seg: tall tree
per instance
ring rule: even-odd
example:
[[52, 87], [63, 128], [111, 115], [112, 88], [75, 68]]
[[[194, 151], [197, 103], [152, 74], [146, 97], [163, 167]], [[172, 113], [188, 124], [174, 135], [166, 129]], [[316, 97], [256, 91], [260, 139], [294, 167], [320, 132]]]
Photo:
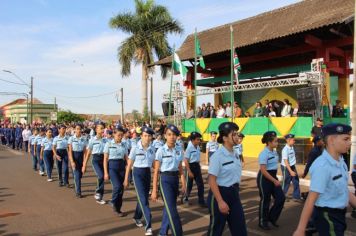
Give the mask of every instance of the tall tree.
[[[111, 18], [109, 23], [111, 28], [120, 30], [131, 35], [122, 42], [118, 49], [118, 59], [121, 66], [121, 73], [123, 77], [129, 76], [131, 71], [131, 62], [136, 65], [141, 64], [142, 70], [142, 112], [148, 109], [148, 101], [147, 82], [149, 74], [154, 71], [154, 67], [148, 67], [154, 63], [155, 59], [161, 59], [168, 56], [172, 53], [166, 36], [170, 33], [174, 33], [179, 34], [183, 32], [181, 25], [177, 20], [173, 19], [166, 7], [160, 5], [156, 5], [153, 0], [149, 0], [145, 1], [141, 0], [135, 0], [135, 13], [127, 12], [121, 13], [116, 16]], [[165, 78], [167, 74], [167, 68], [161, 66], [161, 73], [163, 78]]]

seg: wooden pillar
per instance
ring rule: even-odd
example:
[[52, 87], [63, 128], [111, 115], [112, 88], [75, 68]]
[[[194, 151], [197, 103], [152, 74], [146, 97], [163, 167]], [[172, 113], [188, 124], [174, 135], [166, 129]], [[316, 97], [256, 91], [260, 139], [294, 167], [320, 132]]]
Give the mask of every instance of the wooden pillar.
[[[194, 72], [193, 70], [189, 70], [187, 73], [187, 79], [185, 83], [187, 91], [187, 93], [188, 93], [194, 90], [194, 81], [193, 83], [194, 77]], [[194, 96], [187, 96], [186, 104], [187, 110], [188, 112], [190, 109], [194, 109], [195, 105]]]
[[220, 105], [223, 104], [222, 94], [220, 93], [216, 94], [214, 94], [214, 107], [217, 108], [219, 104]]
[[340, 76], [338, 82], [339, 96], [339, 100], [341, 100], [345, 107], [346, 108], [348, 108], [350, 104], [350, 92], [349, 75], [348, 70], [349, 72], [349, 64], [347, 58], [341, 60], [340, 66], [345, 69], [343, 70], [346, 72], [345, 75]]

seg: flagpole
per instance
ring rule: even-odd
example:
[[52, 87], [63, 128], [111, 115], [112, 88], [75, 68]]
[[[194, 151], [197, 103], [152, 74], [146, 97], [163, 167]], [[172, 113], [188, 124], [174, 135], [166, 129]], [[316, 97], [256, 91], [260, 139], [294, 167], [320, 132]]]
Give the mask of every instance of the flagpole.
[[234, 61], [233, 63], [234, 58], [234, 54], [233, 39], [233, 28], [230, 24], [230, 31], [231, 47], [231, 51], [230, 55], [231, 59], [230, 70], [231, 90], [231, 105], [232, 119], [232, 123], [234, 120], [234, 95], [233, 86], [234, 68]]
[[173, 81], [174, 69], [173, 65], [174, 67], [174, 59], [175, 49], [175, 45], [173, 45], [172, 61], [170, 62], [172, 63], [171, 67], [171, 71], [170, 86], [169, 104], [168, 114], [168, 118], [171, 114], [171, 111], [172, 107], [171, 109], [172, 93], [172, 87]]
[[197, 28], [195, 28], [194, 39], [194, 43], [195, 47], [194, 52], [194, 117], [196, 120], [197, 116], [197, 83], [197, 47], [196, 49], [197, 43]]

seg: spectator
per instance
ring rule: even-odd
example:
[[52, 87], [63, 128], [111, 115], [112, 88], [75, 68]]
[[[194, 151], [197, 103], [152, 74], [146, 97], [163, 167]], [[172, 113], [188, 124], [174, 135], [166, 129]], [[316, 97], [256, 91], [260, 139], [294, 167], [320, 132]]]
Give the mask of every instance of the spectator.
[[294, 117], [297, 117], [298, 116], [299, 106], [297, 102], [295, 109], [294, 107], [292, 115]]
[[212, 105], [211, 107], [211, 118], [216, 118], [217, 112], [217, 111]]
[[224, 118], [225, 116], [225, 111], [222, 105], [219, 105], [218, 108], [216, 116], [218, 118]]
[[235, 117], [237, 118], [242, 116], [242, 110], [237, 102], [234, 102], [234, 117]]
[[202, 117], [205, 118], [209, 118], [210, 116], [210, 112], [206, 106], [202, 106]]
[[283, 104], [284, 102], [284, 105], [281, 112], [281, 117], [290, 117], [291, 115], [290, 116], [291, 110], [291, 104], [290, 104], [288, 99], [284, 99]]
[[198, 106], [197, 109], [197, 118], [201, 118], [202, 116], [202, 110], [200, 106]]
[[187, 119], [191, 119], [194, 118], [194, 111], [191, 107], [187, 112], [186, 117]]
[[269, 117], [276, 117], [276, 113], [273, 108], [274, 107], [270, 107], [269, 110]]
[[321, 136], [321, 132], [323, 125], [323, 120], [321, 118], [317, 118], [316, 123], [312, 128], [311, 133], [312, 137], [317, 137], [317, 136], [321, 137], [322, 135]]
[[225, 111], [226, 117], [232, 117], [232, 112], [231, 103], [229, 100], [226, 105]]
[[278, 103], [277, 101], [274, 101], [273, 105], [273, 109], [276, 113], [276, 116], [279, 117], [281, 116], [281, 107]]
[[261, 102], [256, 102], [256, 106], [254, 110], [254, 117], [262, 117], [263, 115], [262, 105]]
[[245, 117], [249, 117], [247, 118], [251, 117], [251, 115], [249, 111], [247, 111], [244, 113]]
[[265, 106], [263, 108], [263, 116], [268, 117], [269, 115], [270, 108], [269, 110], [270, 106], [270, 103], [268, 99], [266, 99], [265, 102]]
[[337, 105], [333, 106], [332, 113], [332, 117], [345, 117], [345, 116], [342, 104], [340, 100], [336, 100], [336, 104]]

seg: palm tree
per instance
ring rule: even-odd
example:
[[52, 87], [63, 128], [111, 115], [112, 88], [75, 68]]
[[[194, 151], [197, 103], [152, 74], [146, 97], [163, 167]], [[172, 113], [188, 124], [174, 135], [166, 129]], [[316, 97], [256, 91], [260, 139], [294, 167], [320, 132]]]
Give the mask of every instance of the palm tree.
[[[161, 59], [169, 56], [172, 52], [167, 40], [167, 35], [170, 33], [174, 33], [179, 34], [183, 32], [181, 25], [177, 20], [173, 19], [166, 7], [154, 4], [154, 0], [135, 0], [136, 13], [127, 12], [119, 14], [116, 16], [111, 18], [109, 23], [111, 28], [118, 29], [131, 35], [127, 39], [122, 42], [118, 49], [118, 60], [122, 67], [121, 72], [122, 76], [125, 77], [130, 75], [132, 62], [136, 65], [141, 64], [142, 68], [142, 98], [143, 112], [147, 112], [148, 108], [147, 89], [147, 83], [148, 75], [154, 71], [154, 67], [148, 67], [153, 64], [156, 58]], [[165, 78], [167, 74], [167, 68], [161, 66], [161, 73], [163, 78]]]

